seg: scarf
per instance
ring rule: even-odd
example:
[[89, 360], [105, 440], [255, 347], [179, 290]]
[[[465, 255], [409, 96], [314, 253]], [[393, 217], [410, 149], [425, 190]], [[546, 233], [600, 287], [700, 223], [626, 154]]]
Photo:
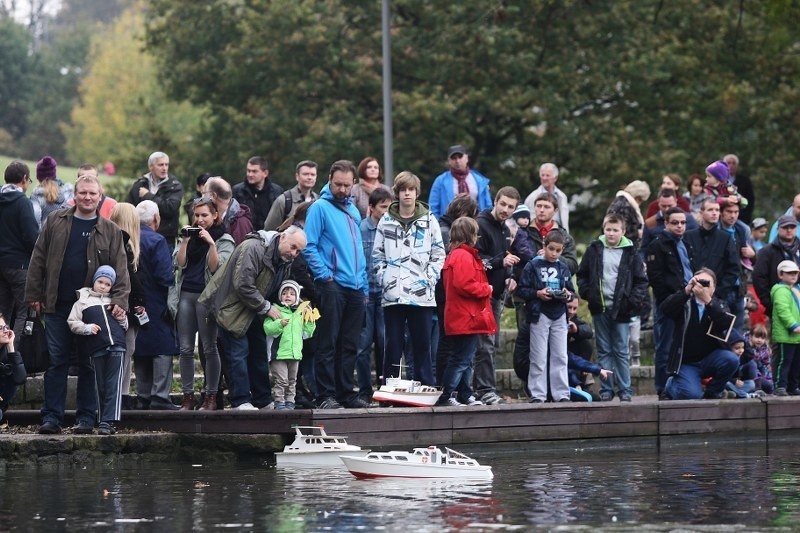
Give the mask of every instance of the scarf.
[[451, 173], [456, 180], [458, 185], [458, 194], [468, 194], [470, 193], [468, 185], [466, 182], [467, 177], [468, 177], [470, 172], [468, 168], [462, 171], [451, 168]]
[[[189, 241], [187, 248], [187, 264], [203, 261], [209, 249], [209, 244], [197, 236], [193, 236]], [[219, 225], [215, 225], [207, 230], [215, 242], [225, 233], [223, 226]]]

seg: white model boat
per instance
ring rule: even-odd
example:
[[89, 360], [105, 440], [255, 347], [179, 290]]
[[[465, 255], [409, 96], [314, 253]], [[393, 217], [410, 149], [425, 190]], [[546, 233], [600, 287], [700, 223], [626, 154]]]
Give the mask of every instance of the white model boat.
[[283, 452], [275, 453], [277, 465], [310, 466], [341, 466], [340, 455], [345, 454], [358, 457], [364, 456], [371, 451], [355, 445], [348, 444], [346, 436], [327, 435], [323, 426], [295, 426], [296, 433], [294, 441], [289, 445], [285, 446]]
[[431, 446], [427, 448], [415, 448], [412, 453], [401, 451], [379, 452], [371, 452], [364, 456], [341, 455], [341, 459], [349, 471], [358, 478], [374, 478], [391, 477], [414, 478], [445, 478], [478, 479], [488, 480], [494, 477], [490, 466], [482, 466], [475, 460], [459, 452], [446, 448], [442, 451], [437, 446]]
[[442, 392], [440, 388], [427, 385], [423, 385], [418, 381], [403, 379], [399, 377], [391, 377], [386, 379], [386, 384], [381, 386], [378, 391], [375, 391], [372, 398], [374, 401], [396, 405], [424, 407], [432, 407], [438, 400]]

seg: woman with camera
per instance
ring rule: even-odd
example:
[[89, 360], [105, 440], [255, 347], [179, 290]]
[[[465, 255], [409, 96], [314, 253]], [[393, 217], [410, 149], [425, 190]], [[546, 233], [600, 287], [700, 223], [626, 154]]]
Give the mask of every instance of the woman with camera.
[[0, 420], [2, 420], [10, 402], [16, 393], [17, 387], [25, 383], [27, 375], [19, 352], [16, 352], [14, 343], [15, 337], [13, 330], [6, 322], [5, 318], [0, 313]]
[[207, 319], [205, 307], [197, 305], [197, 300], [211, 277], [230, 256], [234, 249], [234, 239], [225, 231], [216, 208], [211, 199], [202, 198], [195, 200], [193, 207], [194, 225], [182, 228], [174, 262], [177, 266], [175, 290], [172, 294], [178, 296], [178, 302], [170, 302], [170, 309], [176, 309], [176, 320], [180, 349], [180, 367], [183, 396], [181, 410], [192, 410], [194, 406], [194, 358], [195, 338], [198, 331], [205, 360], [205, 398], [199, 410], [215, 410], [217, 404], [216, 399], [221, 370], [221, 364], [216, 342], [217, 330], [215, 322]]

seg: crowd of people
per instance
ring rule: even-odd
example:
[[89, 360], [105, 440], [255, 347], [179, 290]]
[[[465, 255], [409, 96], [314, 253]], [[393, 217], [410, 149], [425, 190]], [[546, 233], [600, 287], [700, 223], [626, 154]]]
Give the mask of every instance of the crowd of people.
[[[38, 185], [29, 196], [30, 169], [18, 160], [7, 166], [0, 200], [0, 408], [5, 411], [21, 382], [19, 342], [30, 311], [43, 319], [49, 356], [40, 434], [62, 432], [69, 372], [78, 375], [75, 433], [113, 434], [123, 409], [214, 410], [229, 405], [231, 409], [362, 408], [372, 405], [372, 391], [388, 377], [401, 376], [442, 388], [439, 406], [506, 404], [494, 378], [499, 322], [504, 308], [514, 309], [517, 328], [513, 365], [532, 403], [579, 401], [632, 401], [631, 368], [640, 364], [639, 338], [643, 327], [655, 329], [655, 388], [661, 400], [800, 394], [800, 242], [797, 237], [800, 194], [767, 236], [767, 220], [753, 217], [753, 186], [732, 153], [689, 178], [683, 194], [680, 175], [665, 174], [655, 200], [643, 208], [651, 193], [648, 183], [637, 179], [618, 192], [580, 260], [569, 227], [570, 203], [558, 186], [559, 168], [550, 162], [539, 166], [540, 186], [525, 196], [509, 185], [491, 194], [491, 179], [471, 168], [468, 149], [456, 144], [447, 150], [448, 169], [435, 179], [425, 203], [419, 177], [404, 170], [386, 187], [377, 158], [334, 162], [317, 193], [318, 164], [306, 159], [296, 165], [295, 186], [285, 191], [273, 180], [265, 157], [249, 158], [244, 181], [235, 185], [205, 172], [196, 178], [196, 191], [188, 201], [165, 152], [153, 152], [148, 161], [149, 172], [134, 182], [124, 203], [105, 196], [95, 167], [82, 165], [73, 185], [59, 179], [55, 159], [45, 155], [35, 168]], [[182, 404], [172, 403], [173, 357], [178, 356]], [[591, 326], [577, 316], [581, 298], [592, 316]], [[203, 382], [197, 391], [195, 352], [199, 354]]]

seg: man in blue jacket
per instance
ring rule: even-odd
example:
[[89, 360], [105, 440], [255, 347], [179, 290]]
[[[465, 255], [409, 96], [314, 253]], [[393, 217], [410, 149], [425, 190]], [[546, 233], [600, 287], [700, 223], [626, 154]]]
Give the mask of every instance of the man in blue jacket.
[[320, 409], [359, 408], [368, 407], [369, 403], [355, 394], [354, 387], [354, 372], [359, 339], [363, 323], [368, 292], [366, 265], [360, 229], [360, 213], [351, 200], [350, 194], [354, 181], [356, 170], [352, 162], [341, 159], [332, 165], [327, 183], [321, 191], [320, 198], [308, 209], [305, 226], [307, 245], [303, 253], [318, 289], [321, 317], [317, 326], [318, 351], [316, 355], [317, 401]]
[[461, 145], [453, 145], [448, 150], [448, 161], [450, 169], [437, 177], [434, 182], [430, 191], [429, 204], [431, 212], [438, 218], [445, 214], [450, 203], [457, 194], [469, 194], [477, 203], [480, 211], [493, 208], [493, 203], [489, 188], [489, 179], [475, 170], [469, 168], [469, 156], [465, 147]]

